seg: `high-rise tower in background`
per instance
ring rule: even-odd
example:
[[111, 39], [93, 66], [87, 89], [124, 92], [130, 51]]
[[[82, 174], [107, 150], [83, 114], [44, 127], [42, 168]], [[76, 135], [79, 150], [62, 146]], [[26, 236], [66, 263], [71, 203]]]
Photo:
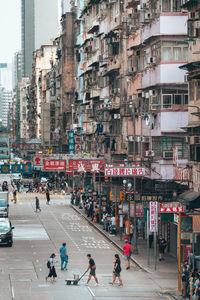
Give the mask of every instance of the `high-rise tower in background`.
[[22, 64], [23, 76], [27, 76], [31, 77], [32, 71], [32, 64], [33, 60], [32, 56], [34, 51], [40, 48], [41, 45], [50, 45], [53, 39], [57, 37], [59, 33], [59, 6], [60, 0], [21, 0], [21, 14], [22, 32], [21, 37], [22, 41]]

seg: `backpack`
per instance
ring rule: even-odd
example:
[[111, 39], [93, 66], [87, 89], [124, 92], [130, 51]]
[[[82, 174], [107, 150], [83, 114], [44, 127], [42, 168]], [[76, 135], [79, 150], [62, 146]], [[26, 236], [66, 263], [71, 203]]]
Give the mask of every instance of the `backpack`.
[[47, 262], [47, 268], [51, 269], [50, 268], [51, 266], [49, 259]]

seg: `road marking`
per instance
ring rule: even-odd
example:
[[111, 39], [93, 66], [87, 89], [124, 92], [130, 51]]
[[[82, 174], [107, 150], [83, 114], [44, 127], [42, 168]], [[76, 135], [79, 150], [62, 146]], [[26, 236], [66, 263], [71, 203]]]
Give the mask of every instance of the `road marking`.
[[13, 286], [11, 290], [12, 294], [12, 298], [15, 298], [14, 290]]
[[95, 298], [95, 294], [93, 292], [90, 287], [87, 287], [92, 296]]
[[39, 285], [38, 286], [38, 287], [42, 287], [43, 288], [51, 286], [47, 284], [41, 284]]

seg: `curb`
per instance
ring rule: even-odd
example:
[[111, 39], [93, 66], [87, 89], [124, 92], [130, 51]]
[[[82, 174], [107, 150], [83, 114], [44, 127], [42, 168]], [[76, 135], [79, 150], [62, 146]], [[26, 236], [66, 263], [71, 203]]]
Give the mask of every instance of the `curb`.
[[[100, 229], [91, 221], [75, 207], [72, 204], [71, 206], [74, 210], [75, 211], [80, 215], [92, 226], [102, 235], [112, 244], [122, 253], [123, 253], [123, 251], [122, 247], [121, 247], [114, 241], [110, 238]], [[141, 270], [145, 272], [150, 273], [150, 272], [133, 258], [131, 256], [131, 261], [137, 265]]]

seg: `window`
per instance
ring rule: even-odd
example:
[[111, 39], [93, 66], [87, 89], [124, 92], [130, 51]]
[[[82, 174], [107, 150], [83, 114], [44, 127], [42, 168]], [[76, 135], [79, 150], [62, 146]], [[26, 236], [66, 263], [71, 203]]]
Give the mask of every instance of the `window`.
[[190, 101], [194, 101], [194, 81], [190, 81], [192, 82], [189, 82], [189, 91]]
[[163, 108], [167, 108], [171, 107], [171, 103], [172, 95], [163, 95]]
[[181, 11], [181, 0], [162, 0], [162, 12], [177, 12]]
[[162, 0], [162, 12], [170, 12], [171, 10], [171, 0]]
[[196, 100], [200, 100], [200, 80], [198, 80], [196, 86]]
[[171, 137], [167, 137], [163, 136], [165, 137], [152, 137], [152, 149], [157, 157], [163, 157], [163, 152], [166, 151], [173, 151], [173, 149], [177, 148], [178, 150], [178, 157], [180, 158], [184, 158], [188, 156], [188, 151], [187, 144], [185, 144], [185, 139], [183, 138]]
[[195, 161], [200, 162], [200, 145], [190, 145], [190, 161]]
[[181, 44], [180, 42], [175, 42], [169, 41], [171, 42], [165, 41], [163, 41], [162, 44], [162, 61], [167, 62], [176, 61], [178, 62], [183, 61], [187, 61], [188, 57], [188, 47], [185, 47], [185, 44]]
[[177, 105], [182, 105], [182, 95], [174, 95], [174, 104]]

